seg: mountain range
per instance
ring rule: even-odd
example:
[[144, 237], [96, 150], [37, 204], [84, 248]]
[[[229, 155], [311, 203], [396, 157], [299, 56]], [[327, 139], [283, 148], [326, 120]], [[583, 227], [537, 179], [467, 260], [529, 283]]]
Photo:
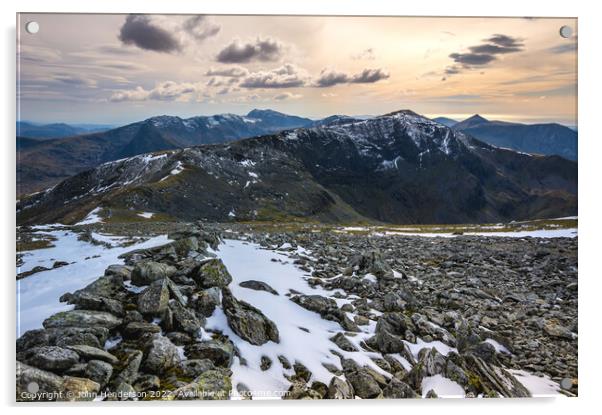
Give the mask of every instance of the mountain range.
[[[192, 142], [195, 136], [188, 131], [211, 131], [211, 125], [220, 124], [222, 119], [213, 117], [198, 119], [157, 118], [122, 128], [136, 130], [121, 136], [134, 136], [142, 130], [146, 138], [153, 132], [157, 143], [172, 143], [173, 147], [157, 152], [129, 157], [121, 146], [113, 151], [127, 158], [104, 163], [66, 179], [51, 189], [24, 198], [17, 203], [17, 224], [76, 223], [93, 211], [106, 220], [116, 221], [134, 217], [141, 212], [155, 213], [165, 219], [222, 221], [245, 220], [313, 220], [325, 222], [343, 222], [364, 221], [394, 223], [482, 223], [575, 215], [577, 211], [577, 163], [558, 156], [528, 155], [486, 144], [457, 129], [452, 129], [408, 110], [403, 110], [366, 120], [337, 118], [317, 126], [311, 125], [232, 142], [183, 148], [172, 148]], [[250, 135], [257, 126], [256, 118], [239, 117]]]
[[73, 175], [105, 162], [150, 152], [188, 147], [203, 144], [221, 143], [276, 132], [284, 129], [310, 126], [314, 121], [310, 119], [283, 114], [272, 110], [259, 110], [255, 109], [244, 116], [229, 114], [209, 116], [199, 116], [186, 119], [173, 116], [159, 116], [106, 131], [55, 139], [37, 140], [27, 137], [17, 137], [17, 194], [21, 195], [45, 189]]
[[477, 114], [463, 121], [453, 124], [453, 120], [439, 121], [454, 129], [468, 134], [480, 140], [496, 146], [514, 149], [522, 152], [549, 155], [559, 155], [570, 160], [577, 160], [577, 141], [578, 133], [570, 128], [556, 123], [538, 124], [524, 124], [499, 121], [490, 121]]
[[114, 126], [108, 125], [86, 124], [77, 124], [73, 125], [62, 123], [40, 124], [24, 121], [18, 121], [16, 124], [17, 137], [22, 137], [44, 139], [65, 137], [88, 133], [105, 131], [115, 127]]

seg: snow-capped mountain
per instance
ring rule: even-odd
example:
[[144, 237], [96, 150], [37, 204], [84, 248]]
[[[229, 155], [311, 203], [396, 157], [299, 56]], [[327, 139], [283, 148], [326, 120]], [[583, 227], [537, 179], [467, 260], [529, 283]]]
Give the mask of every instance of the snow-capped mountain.
[[17, 194], [23, 194], [49, 187], [70, 176], [108, 161], [150, 152], [188, 147], [203, 144], [221, 143], [249, 137], [272, 133], [285, 129], [306, 126], [312, 123], [310, 119], [293, 116], [269, 110], [253, 110], [245, 116], [230, 114], [222, 114], [210, 116], [199, 116], [186, 119], [174, 116], [156, 116], [146, 120], [103, 132], [36, 142], [23, 138], [18, 139], [17, 176]]
[[324, 221], [370, 220], [397, 223], [433, 223], [484, 222], [566, 216], [577, 214], [577, 164], [559, 157], [534, 156], [491, 146], [409, 111], [399, 111], [368, 120], [351, 120], [321, 127], [301, 128], [225, 144], [176, 149], [109, 162], [65, 180], [52, 189], [25, 199], [18, 203], [18, 223], [25, 224], [57, 222], [76, 223], [97, 207], [108, 221], [126, 213], [139, 211], [160, 213], [167, 219], [223, 221], [242, 220], [310, 219]]

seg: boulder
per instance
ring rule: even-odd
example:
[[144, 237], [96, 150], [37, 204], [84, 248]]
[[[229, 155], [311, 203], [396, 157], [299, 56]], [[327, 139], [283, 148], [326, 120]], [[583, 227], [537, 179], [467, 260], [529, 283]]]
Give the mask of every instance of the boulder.
[[194, 311], [182, 305], [179, 302], [175, 301], [169, 305], [170, 310], [172, 311], [173, 315], [174, 328], [190, 334], [195, 335], [205, 323], [204, 318], [200, 319], [195, 313]]
[[82, 310], [70, 310], [72, 311], [59, 312], [44, 320], [43, 325], [46, 328], [80, 327], [89, 327], [96, 328], [100, 327], [109, 329], [112, 329], [122, 324], [122, 319], [110, 313], [100, 311]]
[[208, 317], [212, 315], [216, 307], [221, 304], [221, 290], [217, 287], [213, 287], [199, 292], [194, 303], [194, 308], [205, 317]]
[[362, 274], [371, 273], [379, 279], [389, 279], [393, 277], [393, 272], [390, 266], [384, 260], [379, 250], [370, 250], [353, 258], [351, 264], [358, 273]]
[[113, 365], [117, 364], [118, 360], [115, 356], [108, 352], [103, 349], [98, 348], [85, 345], [73, 345], [65, 347], [76, 352], [79, 356], [85, 360], [101, 360], [109, 363]]
[[176, 268], [172, 266], [163, 263], [151, 261], [141, 261], [135, 265], [131, 275], [131, 280], [134, 285], [141, 286], [149, 285], [154, 281], [170, 277], [176, 273]]
[[126, 384], [131, 385], [135, 380], [138, 376], [139, 371], [142, 361], [143, 357], [143, 353], [139, 350], [135, 350], [128, 354], [123, 361], [123, 368], [119, 374], [115, 378], [114, 384], [118, 386], [121, 384]]
[[328, 389], [326, 397], [329, 399], [354, 399], [354, 392], [353, 387], [348, 381], [340, 379], [334, 375], [328, 386]]
[[185, 346], [185, 355], [190, 359], [209, 359], [216, 366], [228, 368], [232, 365], [232, 360], [234, 356], [234, 345], [227, 339], [222, 340], [216, 339], [211, 339], [213, 340], [202, 341]]
[[162, 330], [157, 324], [145, 322], [130, 322], [123, 328], [121, 332], [124, 338], [129, 339], [137, 339], [148, 333], [158, 333]]
[[227, 288], [222, 288], [222, 294], [223, 310], [226, 315], [229, 325], [235, 333], [243, 339], [254, 345], [261, 345], [271, 341], [279, 344], [279, 333], [275, 324], [269, 319], [258, 309], [243, 301], [237, 300]]
[[42, 346], [27, 350], [27, 363], [41, 369], [60, 372], [69, 368], [79, 362], [79, 354], [73, 351], [62, 347], [54, 346]]
[[242, 287], [259, 291], [265, 291], [270, 293], [274, 295], [279, 295], [277, 291], [274, 289], [268, 284], [262, 281], [250, 280], [246, 281], [243, 281], [238, 285]]
[[140, 313], [144, 314], [157, 316], [167, 309], [169, 298], [169, 291], [166, 278], [161, 280], [157, 280], [149, 285], [138, 297], [138, 309]]
[[91, 401], [95, 399], [100, 389], [100, 385], [96, 382], [90, 379], [77, 377], [65, 376], [63, 380], [62, 388], [64, 392], [63, 396], [63, 400], [70, 401]]
[[105, 361], [99, 360], [90, 360], [87, 364], [85, 368], [84, 373], [85, 377], [90, 379], [99, 384], [101, 388], [107, 385], [113, 373], [113, 366]]
[[144, 370], [153, 374], [161, 374], [177, 366], [179, 362], [179, 354], [175, 345], [167, 338], [158, 333], [153, 335], [146, 345], [145, 356], [143, 363]]
[[62, 389], [63, 378], [53, 373], [39, 369], [17, 361], [16, 364], [16, 401], [33, 401], [41, 399], [35, 396], [36, 393], [45, 393], [50, 394], [55, 393], [59, 393]]
[[214, 258], [205, 261], [197, 268], [193, 272], [191, 276], [200, 287], [205, 288], [217, 287], [222, 288], [227, 287], [232, 282], [232, 278], [222, 261]]
[[210, 359], [188, 359], [181, 362], [180, 367], [182, 374], [187, 377], [191, 378], [195, 378], [207, 371], [215, 369], [215, 365], [213, 363]]
[[409, 385], [394, 377], [390, 379], [390, 380], [386, 387], [383, 390], [383, 397], [391, 399], [398, 399], [415, 398], [419, 397]]
[[340, 348], [345, 351], [352, 352], [357, 352], [358, 350], [356, 346], [342, 333], [339, 332], [334, 336], [329, 339], [334, 343]]

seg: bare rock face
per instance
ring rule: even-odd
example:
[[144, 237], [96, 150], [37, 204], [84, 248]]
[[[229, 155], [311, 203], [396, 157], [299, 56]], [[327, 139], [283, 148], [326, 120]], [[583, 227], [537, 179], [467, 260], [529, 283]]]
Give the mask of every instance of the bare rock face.
[[245, 302], [238, 300], [234, 297], [229, 289], [223, 287], [222, 294], [223, 308], [228, 320], [229, 325], [235, 333], [248, 342], [255, 345], [261, 345], [270, 341], [279, 343], [279, 333], [275, 323], [269, 319], [258, 309]]

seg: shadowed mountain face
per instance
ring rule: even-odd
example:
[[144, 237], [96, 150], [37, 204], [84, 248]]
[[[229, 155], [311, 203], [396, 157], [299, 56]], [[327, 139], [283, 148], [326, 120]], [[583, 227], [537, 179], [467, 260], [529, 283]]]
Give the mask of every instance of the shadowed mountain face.
[[188, 147], [203, 144], [219, 143], [276, 132], [285, 129], [310, 125], [313, 121], [309, 119], [288, 115], [269, 110], [253, 110], [246, 116], [227, 114], [211, 116], [202, 116], [184, 119], [178, 117], [164, 116], [153, 117], [144, 121], [103, 132], [37, 142], [20, 137], [17, 140], [17, 191], [19, 195], [41, 190], [49, 187], [68, 177], [106, 162], [149, 152]]
[[575, 215], [577, 210], [577, 163], [558, 157], [532, 156], [491, 146], [409, 111], [400, 111], [368, 120], [342, 120], [322, 127], [302, 128], [225, 144], [210, 145], [137, 156], [104, 164], [63, 181], [52, 190], [26, 198], [18, 204], [17, 220], [19, 224], [51, 223], [56, 222], [75, 223], [99, 206], [108, 220], [121, 211], [143, 211], [161, 213], [174, 219], [219, 221], [250, 220], [308, 219], [329, 222], [368, 220], [393, 223], [479, 223]]
[[577, 132], [567, 127], [555, 123], [530, 125], [497, 121], [489, 121], [479, 115], [475, 115], [452, 126], [453, 129], [467, 133], [480, 140], [499, 147], [509, 148], [523, 152], [547, 155], [558, 155], [571, 160], [577, 160]]
[[89, 124], [79, 125], [71, 125], [63, 123], [57, 123], [41, 125], [19, 120], [16, 125], [17, 133], [17, 137], [23, 137], [43, 139], [48, 139], [72, 136], [76, 135], [109, 130], [111, 126]]

